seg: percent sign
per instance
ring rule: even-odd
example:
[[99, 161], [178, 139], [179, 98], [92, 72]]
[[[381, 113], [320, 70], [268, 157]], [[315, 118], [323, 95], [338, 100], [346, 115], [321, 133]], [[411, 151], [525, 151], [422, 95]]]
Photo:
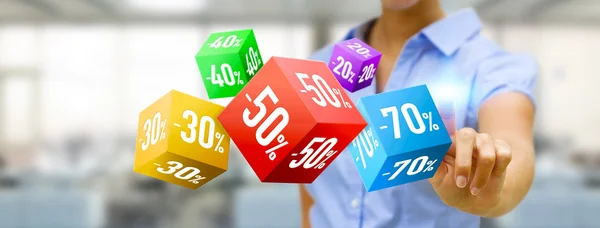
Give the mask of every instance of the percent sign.
[[351, 72], [349, 73], [348, 82], [353, 83], [354, 81], [354, 76], [356, 75], [355, 72]]
[[318, 164], [315, 168], [316, 169], [322, 169], [326, 164], [325, 162], [339, 151], [335, 150], [331, 150], [327, 152], [325, 153], [327, 153], [325, 159]]
[[165, 129], [166, 122], [166, 118], [162, 120], [161, 123], [161, 134], [160, 138], [161, 140], [166, 138]]
[[224, 148], [221, 145], [222, 142], [224, 137], [224, 134], [223, 134], [219, 132], [215, 132], [215, 138], [219, 140], [218, 141], [215, 147], [214, 146], [214, 151], [219, 151], [217, 152], [222, 153], [224, 152]]
[[[410, 103], [406, 103], [401, 106], [401, 111], [405, 121], [411, 132], [415, 134], [420, 134], [424, 133], [428, 129], [422, 119], [429, 120], [429, 131], [439, 130], [439, 125], [432, 122], [432, 112], [428, 112], [420, 113], [418, 109], [414, 104]], [[394, 138], [397, 139], [401, 138], [400, 125], [399, 121], [398, 110], [396, 106], [389, 106], [391, 107], [380, 108], [383, 117], [389, 117], [391, 113], [394, 134]], [[386, 129], [388, 128], [387, 124], [379, 127], [381, 129]], [[417, 123], [413, 122], [411, 115], [414, 116]]]
[[339, 96], [342, 101], [344, 107], [347, 108], [352, 108], [352, 106], [350, 102], [344, 100], [344, 98], [340, 90], [336, 88], [334, 88], [332, 89], [335, 95]]
[[234, 71], [233, 74], [237, 79], [238, 86], [239, 85], [243, 85], [244, 83], [244, 82], [241, 78], [240, 71]]
[[[377, 149], [379, 145], [379, 143], [373, 136], [371, 128], [369, 128], [364, 131], [363, 130], [356, 139], [352, 141], [353, 146], [357, 148], [359, 152], [359, 157], [356, 157], [355, 162], [361, 161], [364, 169], [367, 167], [363, 152], [363, 148], [370, 159], [373, 155], [376, 148]], [[360, 144], [356, 141], [360, 140], [361, 144]]]
[[[160, 121], [160, 129], [161, 135], [160, 133], [159, 141], [164, 139], [166, 138], [165, 129], [166, 122], [166, 118], [165, 118]], [[158, 133], [158, 130], [157, 131]]]
[[[160, 139], [158, 140], [162, 140], [165, 139], [166, 135], [165, 132], [166, 118], [165, 118], [160, 121], [160, 130], [161, 134], [160, 135]], [[157, 131], [158, 133], [158, 130]]]
[[275, 151], [288, 144], [288, 141], [285, 141], [285, 137], [283, 134], [279, 134], [277, 138], [277, 140], [278, 144], [266, 150], [265, 153], [268, 154], [269, 158], [269, 159], [273, 161], [276, 157], [276, 155]]
[[426, 113], [426, 112], [421, 114], [424, 120], [425, 119], [429, 121], [429, 131], [438, 130], [439, 130], [439, 126], [438, 124], [434, 124], [432, 123], [432, 119], [430, 117], [432, 116], [432, 112]]
[[232, 46], [237, 47], [241, 46], [242, 40], [244, 39], [240, 38], [236, 38], [238, 39], [235, 39], [235, 44]]
[[433, 165], [437, 162], [437, 158], [436, 160], [430, 160], [426, 162], [427, 166], [423, 172], [433, 171], [432, 170], [434, 169]]
[[[435, 170], [433, 166], [437, 161], [437, 159], [433, 160], [429, 160], [429, 156], [422, 156], [413, 160], [409, 159], [401, 161], [395, 163], [394, 168], [398, 168], [394, 173], [388, 180], [394, 180], [410, 163], [410, 167], [407, 171], [407, 175], [411, 176], [423, 172], [427, 172]], [[390, 172], [382, 173], [382, 176], [386, 176], [390, 174]]]
[[190, 182], [194, 184], [198, 184], [200, 180], [203, 180], [207, 178], [199, 175], [195, 175], [194, 177], [195, 178], [187, 181]]

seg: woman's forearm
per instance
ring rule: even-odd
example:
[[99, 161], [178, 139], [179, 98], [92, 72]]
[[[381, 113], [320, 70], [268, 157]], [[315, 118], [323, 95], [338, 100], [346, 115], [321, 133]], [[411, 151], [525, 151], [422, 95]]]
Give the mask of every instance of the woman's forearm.
[[505, 215], [517, 207], [527, 194], [532, 184], [534, 176], [534, 165], [535, 153], [531, 142], [523, 142], [521, 139], [521, 142], [516, 142], [511, 145], [513, 149], [513, 158], [507, 169], [506, 174], [504, 187], [501, 193], [501, 200], [499, 204], [491, 210], [484, 214], [483, 217], [497, 217]]

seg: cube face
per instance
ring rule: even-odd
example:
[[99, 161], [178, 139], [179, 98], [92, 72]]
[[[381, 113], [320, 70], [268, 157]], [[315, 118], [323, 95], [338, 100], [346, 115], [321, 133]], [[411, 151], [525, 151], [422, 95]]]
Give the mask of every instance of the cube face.
[[370, 174], [376, 174], [370, 177], [371, 182], [365, 182], [366, 189], [370, 192], [409, 183], [426, 179], [433, 177], [442, 162], [447, 150], [449, 149], [450, 144], [444, 144], [408, 153], [400, 154], [388, 157], [380, 167], [379, 172]]
[[172, 96], [173, 92], [169, 92], [145, 109], [139, 114], [136, 149], [135, 151], [134, 168], [137, 168], [144, 165], [160, 155], [161, 154], [166, 152], [168, 144], [167, 136], [170, 130], [166, 125], [167, 120], [170, 119], [170, 109], [172, 102]]
[[334, 49], [328, 65], [331, 70], [341, 85], [347, 90], [351, 92], [354, 92], [371, 85], [381, 58], [381, 53], [366, 44], [358, 39], [354, 38], [349, 40], [339, 42], [334, 47]]
[[280, 183], [285, 182], [289, 182], [290, 178], [295, 176], [294, 183], [312, 183], [339, 155], [356, 136], [356, 132], [360, 132], [364, 127], [364, 125], [356, 124], [344, 124], [318, 123], [288, 155], [262, 182], [275, 182]]
[[235, 97], [218, 117], [220, 121], [232, 138], [238, 148], [259, 178], [263, 181], [272, 171], [303, 138], [315, 126], [316, 121], [301, 101], [297, 94], [293, 93], [290, 84], [272, 57], [259, 72], [252, 81], [241, 90], [239, 95]]
[[338, 45], [347, 51], [363, 61], [366, 61], [375, 58], [379, 58], [381, 57], [381, 53], [367, 44], [365, 43], [361, 40], [357, 38], [351, 38], [353, 39], [346, 40], [338, 43]]
[[218, 115], [223, 111], [224, 107], [192, 96], [181, 92], [175, 92], [172, 94], [173, 100], [171, 110], [171, 119], [168, 126], [170, 129], [168, 145], [168, 151], [175, 154], [225, 170], [228, 168], [228, 161], [230, 146], [230, 139], [229, 135], [225, 129], [217, 119]]
[[260, 69], [263, 65], [262, 58], [252, 29], [214, 33], [210, 35], [205, 43], [196, 56], [196, 61], [208, 95], [210, 99], [223, 98], [236, 96], [239, 92], [252, 78]]
[[[360, 113], [353, 104], [350, 98], [325, 63], [320, 61], [302, 60], [296, 59], [275, 57], [277, 63], [293, 88], [294, 92], [298, 94], [304, 104], [319, 123], [332, 123], [355, 124], [366, 126], [366, 122]], [[353, 133], [357, 135], [360, 130]]]
[[360, 73], [360, 67], [364, 64], [352, 54], [346, 51], [336, 43], [329, 62], [328, 67], [341, 85], [345, 89], [352, 93], [356, 83], [357, 77]]
[[238, 94], [240, 90], [244, 87], [248, 80], [244, 71], [243, 67], [237, 54], [223, 54], [225, 55], [213, 56], [196, 56], [197, 63], [207, 94], [210, 99], [232, 97]]
[[347, 148], [350, 152], [357, 167], [362, 180], [366, 187], [369, 189], [387, 158], [384, 148], [380, 145], [378, 137], [374, 133], [373, 129], [368, 125], [352, 142]]
[[167, 152], [162, 154], [154, 159], [150, 162], [142, 166], [135, 171], [142, 174], [161, 180], [181, 186], [191, 189], [195, 189], [202, 186], [226, 171], [226, 170], [200, 162], [175, 154]]
[[243, 45], [238, 54], [240, 60], [243, 68], [246, 80], [245, 82], [247, 82], [258, 73], [258, 71], [262, 68], [263, 64], [262, 56], [261, 56], [256, 39], [252, 30], [251, 30]]
[[220, 32], [211, 33], [206, 40], [202, 47], [198, 53], [198, 56], [209, 56], [214, 55], [233, 54], [237, 54], [240, 50], [244, 43], [252, 34], [253, 37], [253, 29], [244, 29], [242, 30], [234, 30], [230, 31]]
[[325, 63], [317, 61], [272, 57], [249, 84], [231, 102], [220, 115], [219, 119], [230, 134], [233, 140], [262, 182], [295, 183], [311, 183], [350, 142], [366, 126], [366, 122], [355, 107], [350, 102], [345, 103], [343, 99], [350, 101], [346, 93], [335, 93], [334, 89], [341, 91], [341, 87], [330, 73]]
[[380, 142], [383, 146], [388, 156], [415, 151], [439, 145], [448, 144], [452, 142], [446, 130], [441, 117], [426, 86], [421, 85], [413, 87], [384, 93], [361, 98], [358, 102], [364, 105], [365, 109], [364, 115], [368, 116], [369, 122], [376, 134], [381, 140]]
[[230, 145], [228, 134], [216, 119], [223, 107], [174, 90], [173, 90], [141, 112], [138, 130], [138, 137], [134, 162], [134, 171], [149, 176], [188, 188], [194, 189], [201, 186], [227, 170]]
[[379, 64], [381, 56], [382, 55], [379, 55], [363, 62], [363, 64], [360, 69], [360, 72], [357, 77], [358, 78], [356, 82], [352, 91], [357, 91], [367, 87], [371, 85], [375, 77], [375, 73]]
[[353, 142], [349, 149], [355, 159], [358, 170], [368, 191], [373, 191], [429, 178], [435, 173], [451, 144], [451, 140], [440, 115], [425, 85], [360, 98], [357, 107], [369, 124], [365, 129]]

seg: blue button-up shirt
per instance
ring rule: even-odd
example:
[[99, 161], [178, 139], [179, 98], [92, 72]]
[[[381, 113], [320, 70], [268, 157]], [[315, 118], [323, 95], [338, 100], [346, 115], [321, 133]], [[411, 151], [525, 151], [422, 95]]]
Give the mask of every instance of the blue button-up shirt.
[[[530, 57], [506, 52], [481, 34], [482, 24], [473, 9], [466, 9], [453, 14], [425, 28], [408, 40], [392, 72], [384, 91], [391, 91], [422, 84], [433, 85], [448, 78], [462, 85], [461, 96], [454, 100], [456, 128], [470, 127], [476, 129], [478, 121], [477, 113], [482, 102], [494, 95], [505, 92], [520, 92], [527, 96], [535, 103], [533, 95], [537, 69], [535, 61]], [[316, 202], [310, 209], [310, 223], [313, 228], [448, 228], [474, 228], [479, 227], [480, 218], [445, 205], [439, 198], [427, 180], [420, 181], [367, 193], [349, 151], [345, 150], [313, 183], [304, 186]], [[351, 30], [344, 39], [358, 38], [364, 40], [371, 21]], [[348, 93], [355, 103], [361, 97], [376, 94], [376, 83], [372, 82], [371, 86], [353, 93]], [[328, 62], [334, 46], [328, 46], [314, 54], [310, 59]]]

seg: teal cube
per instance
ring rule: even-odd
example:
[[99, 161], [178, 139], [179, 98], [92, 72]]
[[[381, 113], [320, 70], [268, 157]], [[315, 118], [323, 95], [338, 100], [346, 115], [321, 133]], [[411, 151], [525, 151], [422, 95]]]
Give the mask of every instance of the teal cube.
[[364, 97], [357, 102], [357, 107], [369, 125], [357, 136], [348, 148], [354, 159], [360, 175], [366, 188], [370, 192], [430, 178], [434, 175], [447, 152], [452, 142], [427, 86], [423, 85]]

